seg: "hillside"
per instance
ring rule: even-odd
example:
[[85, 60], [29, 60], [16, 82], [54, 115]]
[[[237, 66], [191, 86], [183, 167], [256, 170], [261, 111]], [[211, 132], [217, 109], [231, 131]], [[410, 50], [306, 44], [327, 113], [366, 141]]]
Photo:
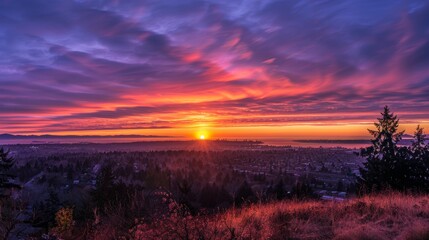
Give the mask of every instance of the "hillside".
[[349, 200], [342, 202], [331, 202], [315, 201], [305, 202], [287, 201], [269, 204], [256, 204], [240, 210], [231, 210], [213, 217], [180, 217], [174, 215], [149, 225], [141, 224], [131, 231], [136, 239], [429, 239], [429, 196], [411, 196], [396, 194], [385, 194], [387, 195], [371, 196]]

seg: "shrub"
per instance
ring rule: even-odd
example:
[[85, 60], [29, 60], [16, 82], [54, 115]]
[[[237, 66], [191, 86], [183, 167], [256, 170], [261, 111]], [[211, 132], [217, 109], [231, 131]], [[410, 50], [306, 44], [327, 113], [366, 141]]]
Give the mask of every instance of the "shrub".
[[55, 218], [57, 226], [56, 228], [58, 232], [66, 232], [70, 231], [73, 225], [73, 209], [69, 207], [67, 207], [59, 209], [55, 215]]

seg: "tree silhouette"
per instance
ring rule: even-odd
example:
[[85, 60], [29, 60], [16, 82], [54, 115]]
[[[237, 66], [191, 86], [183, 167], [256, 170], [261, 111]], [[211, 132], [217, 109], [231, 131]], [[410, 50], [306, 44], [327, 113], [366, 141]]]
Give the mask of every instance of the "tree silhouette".
[[244, 181], [242, 185], [238, 188], [235, 198], [235, 202], [236, 206], [240, 206], [249, 201], [250, 202], [254, 201], [256, 198], [256, 197], [252, 189], [248, 183], [247, 181]]
[[428, 151], [428, 147], [425, 143], [426, 139], [426, 135], [424, 133], [424, 129], [419, 126], [421, 125], [418, 125], [416, 130], [414, 134], [414, 138], [411, 145], [411, 150], [413, 153], [415, 157], [424, 157], [427, 151]]
[[424, 133], [424, 129], [419, 126], [417, 126], [411, 146], [409, 148], [410, 160], [409, 169], [414, 174], [410, 175], [409, 183], [413, 188], [414, 191], [423, 192], [429, 192], [429, 146], [425, 144], [426, 139], [426, 135]]
[[19, 188], [20, 186], [10, 181], [15, 177], [9, 174], [8, 175], [8, 171], [14, 164], [14, 159], [9, 155], [9, 151], [6, 151], [2, 148], [0, 148], [0, 239], [8, 239], [9, 235], [18, 223], [18, 215], [20, 214], [20, 210], [17, 201], [13, 200], [10, 196], [10, 190], [14, 188]]
[[109, 165], [103, 167], [97, 176], [96, 183], [96, 187], [92, 194], [93, 200], [96, 206], [100, 211], [104, 212], [106, 207], [108, 207], [115, 197], [115, 178], [112, 171], [112, 167]]
[[399, 147], [398, 143], [401, 139], [404, 131], [398, 131], [399, 124], [399, 120], [397, 116], [390, 112], [389, 106], [385, 106], [380, 118], [378, 118], [378, 122], [374, 123], [376, 130], [367, 129], [374, 138], [371, 140], [372, 146], [361, 149], [360, 156], [365, 157], [368, 161], [364, 163], [364, 167], [359, 169], [361, 176], [358, 178], [359, 190], [366, 192], [378, 192], [389, 188], [393, 190], [398, 190], [402, 191], [407, 189], [407, 184], [411, 174], [409, 170], [409, 161], [406, 161], [409, 157], [408, 151], [406, 147]]
[[6, 191], [8, 190], [19, 187], [20, 186], [16, 184], [11, 182], [11, 180], [15, 177], [9, 174], [8, 175], [8, 171], [14, 164], [14, 158], [10, 156], [9, 155], [9, 151], [6, 151], [2, 148], [0, 148], [0, 199], [3, 198], [10, 196], [8, 195], [10, 194]]
[[281, 200], [285, 198], [286, 196], [286, 192], [284, 186], [283, 180], [281, 178], [278, 183], [275, 186], [274, 190], [276, 197], [277, 200]]

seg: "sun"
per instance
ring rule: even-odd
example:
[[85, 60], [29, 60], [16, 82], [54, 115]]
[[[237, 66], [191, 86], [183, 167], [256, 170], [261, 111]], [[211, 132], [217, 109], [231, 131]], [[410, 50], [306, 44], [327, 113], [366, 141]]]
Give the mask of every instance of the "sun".
[[199, 130], [199, 131], [195, 133], [195, 137], [199, 140], [207, 140], [209, 138], [209, 134], [207, 130]]

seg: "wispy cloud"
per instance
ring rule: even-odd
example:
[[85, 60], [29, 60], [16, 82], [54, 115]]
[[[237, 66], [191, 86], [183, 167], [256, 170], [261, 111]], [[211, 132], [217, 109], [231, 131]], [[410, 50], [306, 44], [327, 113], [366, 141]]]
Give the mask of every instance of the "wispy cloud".
[[264, 126], [308, 123], [323, 124], [360, 123], [370, 121], [383, 105], [390, 104], [407, 122], [417, 122], [429, 119], [429, 6], [428, 1], [262, 1], [53, 1], [30, 0], [26, 1], [1, 1], [0, 9], [0, 130], [7, 132], [51, 132], [58, 131], [135, 128], [139, 129], [187, 127], [203, 122], [216, 126]]

